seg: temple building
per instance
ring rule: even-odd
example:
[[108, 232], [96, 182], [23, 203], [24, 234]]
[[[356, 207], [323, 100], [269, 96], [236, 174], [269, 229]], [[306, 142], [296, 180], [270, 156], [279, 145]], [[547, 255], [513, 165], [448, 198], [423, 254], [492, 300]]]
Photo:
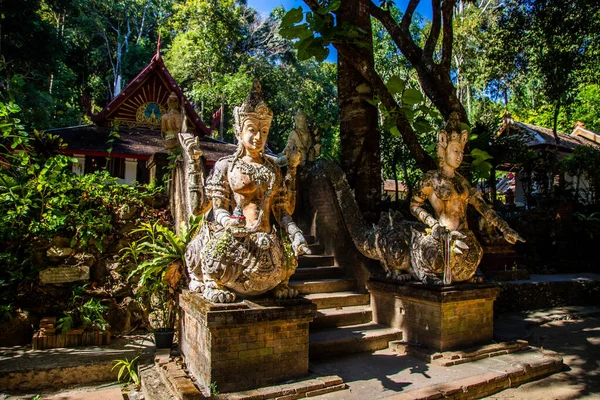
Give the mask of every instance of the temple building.
[[[556, 141], [552, 129], [515, 121], [510, 114], [506, 113], [502, 124], [497, 133], [498, 136], [515, 134], [519, 133], [526, 135], [527, 139], [526, 145], [534, 151], [551, 150], [555, 148]], [[558, 159], [561, 160], [570, 154], [579, 146], [589, 146], [600, 150], [600, 134], [587, 129], [581, 122], [577, 122], [572, 133], [568, 134], [561, 132], [556, 132], [559, 138]], [[527, 197], [528, 191], [538, 191], [542, 189], [536, 187], [526, 188], [524, 183], [526, 179], [523, 171], [512, 171], [510, 166], [505, 165], [502, 169], [513, 172], [498, 182], [497, 189], [499, 194], [505, 194], [510, 190], [515, 197], [515, 205], [522, 206], [528, 204]], [[565, 182], [576, 188], [578, 192], [583, 192], [589, 189], [589, 183], [583, 175], [575, 177], [565, 174]]]
[[[199, 137], [202, 149], [209, 165], [214, 164], [218, 159], [235, 151], [234, 145], [210, 138], [211, 129], [204, 124], [167, 69], [158, 51], [149, 64], [113, 99], [97, 115], [90, 115], [93, 124], [50, 129], [45, 132], [60, 136], [68, 146], [62, 153], [73, 155], [79, 162], [73, 166], [73, 171], [78, 174], [90, 173], [102, 169], [107, 169], [111, 175], [120, 179], [122, 183], [130, 184], [135, 181], [148, 184], [155, 158], [165, 162], [167, 154], [164, 139], [161, 135], [161, 118], [168, 110], [168, 99], [173, 93], [182, 107], [187, 132]], [[152, 157], [156, 154], [163, 157]]]

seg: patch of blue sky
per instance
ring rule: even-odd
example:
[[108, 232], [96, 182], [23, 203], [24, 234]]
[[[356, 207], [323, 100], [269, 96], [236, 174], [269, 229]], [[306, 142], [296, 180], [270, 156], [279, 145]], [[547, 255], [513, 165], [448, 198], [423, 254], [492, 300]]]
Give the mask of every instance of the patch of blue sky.
[[[301, 6], [306, 12], [308, 8], [302, 0], [248, 0], [248, 6], [257, 10], [260, 14], [267, 15], [271, 12], [272, 9], [279, 6], [283, 6], [285, 10], [287, 10]], [[432, 13], [431, 2], [426, 0], [422, 0], [419, 4], [416, 11], [426, 19], [431, 20]], [[337, 52], [333, 46], [329, 46], [330, 53], [326, 60], [329, 62], [337, 62]], [[405, 10], [409, 0], [399, 0], [394, 3], [402, 10]], [[377, 4], [379, 0], [374, 0]]]

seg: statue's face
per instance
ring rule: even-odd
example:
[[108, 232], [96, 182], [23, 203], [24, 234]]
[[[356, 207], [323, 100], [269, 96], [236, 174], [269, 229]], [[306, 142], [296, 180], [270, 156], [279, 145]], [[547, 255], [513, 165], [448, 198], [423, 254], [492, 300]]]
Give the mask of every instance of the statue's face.
[[253, 118], [248, 118], [243, 122], [242, 131], [239, 135], [239, 138], [247, 151], [251, 153], [257, 153], [263, 150], [265, 146], [269, 132], [270, 124], [270, 120], [261, 120]]
[[460, 165], [463, 159], [464, 153], [464, 147], [459, 143], [455, 141], [451, 141], [448, 145], [446, 149], [445, 160], [446, 164], [452, 168], [457, 169]]

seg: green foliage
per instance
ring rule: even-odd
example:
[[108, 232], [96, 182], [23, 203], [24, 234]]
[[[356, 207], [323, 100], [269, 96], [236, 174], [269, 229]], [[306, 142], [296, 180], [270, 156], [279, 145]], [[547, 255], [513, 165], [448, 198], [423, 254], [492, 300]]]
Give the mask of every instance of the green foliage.
[[190, 229], [186, 230], [184, 226], [179, 235], [157, 222], [153, 223], [146, 222], [130, 233], [135, 236], [141, 234], [141, 237], [122, 250], [122, 260], [129, 262], [133, 267], [127, 278], [137, 282], [135, 293], [143, 306], [154, 315], [149, 316], [151, 325], [155, 328], [169, 328], [173, 326], [175, 317], [175, 309], [174, 294], [180, 283], [185, 267], [185, 250], [186, 246], [196, 234], [202, 221], [202, 217], [191, 217], [190, 222]]
[[219, 395], [219, 391], [217, 386], [217, 382], [211, 382], [209, 386], [209, 390], [211, 394], [212, 395], [214, 396]]
[[69, 304], [69, 310], [64, 312], [63, 317], [59, 318], [57, 322], [57, 328], [60, 329], [63, 335], [69, 331], [76, 327], [80, 327], [85, 330], [99, 330], [104, 332], [109, 326], [104, 316], [109, 308], [102, 304], [99, 298], [90, 298], [86, 300], [85, 289], [87, 285], [74, 287]]
[[131, 360], [127, 358], [119, 360], [113, 360], [114, 364], [111, 371], [116, 368], [120, 367], [118, 372], [117, 379], [119, 383], [134, 383], [135, 387], [139, 387], [141, 382], [138, 372], [138, 367], [137, 363], [140, 356], [137, 356]]
[[56, 328], [60, 330], [63, 335], [65, 335], [65, 334], [73, 329], [74, 325], [73, 317], [71, 313], [65, 313], [62, 317], [57, 320], [57, 323]]
[[562, 171], [575, 178], [575, 186], [572, 188], [577, 199], [586, 203], [597, 203], [600, 199], [600, 150], [590, 146], [577, 146], [571, 154], [564, 158], [561, 163], [561, 167]]
[[[120, 225], [118, 218], [119, 210], [134, 207], [144, 210], [148, 208], [143, 201], [144, 196], [152, 195], [164, 189], [152, 186], [133, 186], [121, 185], [105, 171], [86, 175], [74, 175], [71, 170], [74, 159], [57, 153], [63, 146], [58, 137], [35, 131], [33, 135], [26, 132], [19, 118], [20, 108], [13, 102], [5, 104], [0, 102], [0, 159], [2, 163], [0, 170], [0, 261], [3, 265], [0, 275], [0, 304], [17, 304], [19, 298], [25, 298], [40, 269], [44, 268], [45, 264], [35, 260], [36, 247], [46, 246], [57, 236], [70, 239], [70, 247], [76, 250], [99, 253], [115, 243], [115, 231]], [[86, 308], [91, 312], [88, 323], [95, 324], [98, 319], [92, 314], [97, 304], [90, 303]]]

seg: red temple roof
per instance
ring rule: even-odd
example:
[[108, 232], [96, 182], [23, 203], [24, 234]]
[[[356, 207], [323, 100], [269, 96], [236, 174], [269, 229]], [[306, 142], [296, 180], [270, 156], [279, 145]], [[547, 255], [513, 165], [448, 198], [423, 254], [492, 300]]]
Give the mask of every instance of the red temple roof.
[[200, 118], [179, 87], [167, 69], [158, 51], [148, 65], [112, 100], [104, 108], [100, 113], [91, 116], [92, 121], [99, 126], [107, 127], [112, 125], [116, 122], [132, 127], [143, 127], [160, 129], [160, 116], [168, 110], [167, 101], [169, 94], [173, 91], [183, 103], [187, 120], [188, 130], [200, 136], [210, 134], [210, 130]]

